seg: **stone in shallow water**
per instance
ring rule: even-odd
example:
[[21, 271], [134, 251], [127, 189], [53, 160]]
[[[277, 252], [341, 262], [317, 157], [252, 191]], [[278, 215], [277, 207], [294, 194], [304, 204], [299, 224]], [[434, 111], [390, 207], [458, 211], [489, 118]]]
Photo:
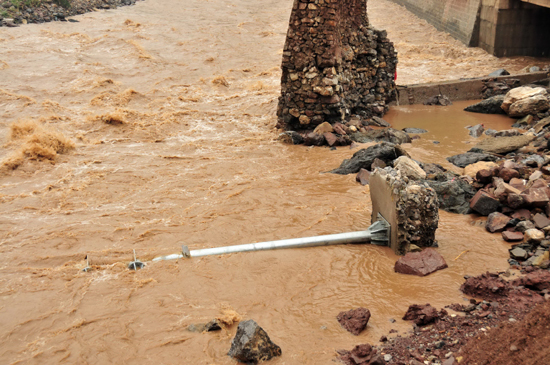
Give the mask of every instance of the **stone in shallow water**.
[[419, 128], [415, 128], [409, 127], [411, 128], [404, 128], [403, 131], [407, 133], [416, 134], [420, 134], [427, 133], [427, 130]]
[[268, 360], [276, 356], [280, 356], [282, 352], [280, 347], [272, 342], [266, 332], [253, 320], [247, 320], [239, 323], [236, 334], [232, 342], [228, 355], [239, 361], [246, 363], [257, 364], [258, 362]]
[[428, 324], [433, 322], [439, 318], [439, 314], [435, 308], [429, 304], [422, 305], [412, 304], [408, 309], [406, 313], [403, 318], [403, 320], [412, 320], [416, 325], [420, 326]]
[[499, 212], [494, 212], [490, 214], [489, 215], [486, 224], [486, 230], [492, 233], [498, 232], [502, 232], [508, 223], [509, 221], [510, 223], [511, 218]]
[[448, 267], [444, 259], [435, 249], [428, 248], [420, 252], [410, 252], [408, 253], [397, 261], [394, 267], [395, 272], [412, 275], [425, 276], [437, 271]]
[[504, 95], [497, 95], [484, 100], [476, 104], [471, 105], [464, 109], [465, 111], [478, 113], [491, 114], [505, 114], [505, 111], [501, 107], [504, 100]]
[[360, 307], [360, 308], [350, 310], [346, 312], [340, 312], [337, 317], [338, 321], [342, 327], [354, 335], [358, 335], [366, 328], [371, 315], [370, 311], [368, 309]]

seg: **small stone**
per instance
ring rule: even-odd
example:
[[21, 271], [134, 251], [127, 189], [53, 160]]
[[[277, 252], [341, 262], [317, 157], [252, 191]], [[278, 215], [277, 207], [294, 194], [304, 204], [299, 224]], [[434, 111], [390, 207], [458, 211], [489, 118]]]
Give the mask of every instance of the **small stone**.
[[227, 354], [240, 362], [257, 364], [258, 362], [268, 360], [276, 356], [280, 356], [282, 352], [280, 347], [273, 343], [265, 331], [253, 320], [248, 320], [239, 322], [236, 334], [232, 341], [231, 348]]
[[337, 317], [338, 321], [342, 327], [354, 335], [358, 335], [366, 328], [371, 315], [369, 310], [365, 308], [360, 307], [346, 312], [340, 312]]
[[392, 360], [392, 355], [388, 354], [385, 354], [384, 357], [384, 361], [389, 362]]
[[510, 256], [515, 259], [518, 260], [522, 260], [526, 259], [528, 255], [526, 251], [523, 249], [519, 247], [516, 247], [511, 250], [510, 251]]
[[501, 213], [497, 212], [492, 212], [494, 213], [489, 214], [486, 224], [486, 230], [492, 233], [497, 232], [502, 232], [508, 223], [510, 222], [511, 218]]
[[510, 168], [503, 168], [499, 171], [499, 175], [498, 176], [508, 183], [513, 178], [519, 178], [520, 175], [518, 171]]
[[495, 163], [490, 161], [480, 161], [473, 164], [469, 165], [464, 168], [464, 172], [463, 174], [471, 177], [475, 179], [477, 172], [484, 169], [491, 170], [499, 166]]
[[403, 320], [413, 320], [416, 325], [421, 326], [426, 325], [433, 322], [439, 318], [439, 314], [436, 309], [429, 304], [421, 305], [414, 304], [410, 305], [406, 313], [403, 318]]
[[362, 184], [360, 185], [368, 185], [371, 173], [371, 172], [365, 169], [361, 168], [359, 172], [356, 176], [356, 181], [360, 183]]
[[472, 136], [476, 138], [482, 135], [485, 129], [484, 128], [483, 124], [479, 124], [471, 127], [467, 127], [467, 128], [469, 131], [470, 136]]
[[503, 239], [508, 242], [512, 242], [521, 241], [523, 240], [524, 236], [522, 232], [512, 231], [503, 231], [502, 234]]
[[533, 221], [534, 223], [536, 228], [541, 229], [542, 229], [550, 225], [550, 219], [547, 218], [546, 215], [542, 214], [543, 213], [538, 213], [533, 217]]
[[530, 229], [534, 229], [535, 227], [535, 225], [530, 221], [526, 221], [528, 220], [524, 221], [523, 221], [517, 224], [515, 228], [519, 231], [521, 232], [525, 232]]
[[333, 128], [331, 124], [327, 122], [323, 122], [323, 123], [319, 125], [314, 129], [313, 133], [315, 133], [321, 135], [325, 133], [331, 133], [333, 132]]
[[513, 344], [510, 346], [510, 351], [513, 352], [515, 352], [519, 350], [517, 346]]
[[479, 190], [474, 196], [470, 202], [470, 207], [475, 211], [482, 215], [488, 215], [493, 212], [497, 211], [500, 206], [500, 202], [491, 194], [483, 190]]

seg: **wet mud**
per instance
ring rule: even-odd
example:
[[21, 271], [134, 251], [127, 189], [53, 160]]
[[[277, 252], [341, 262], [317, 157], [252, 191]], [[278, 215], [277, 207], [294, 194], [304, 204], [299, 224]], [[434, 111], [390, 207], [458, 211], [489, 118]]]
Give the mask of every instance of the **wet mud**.
[[[360, 230], [370, 225], [369, 189], [354, 182], [356, 177], [323, 174], [356, 152], [345, 146], [336, 150], [284, 145], [277, 141], [275, 112], [280, 82], [280, 62], [292, 1], [186, 1], [185, 6], [173, 1], [146, 0], [130, 7], [79, 15], [79, 23], [63, 22], [0, 29], [0, 156], [0, 363], [12, 364], [141, 362], [145, 363], [234, 364], [227, 354], [238, 320], [253, 318], [284, 351], [272, 364], [315, 364], [333, 361], [336, 350], [357, 343], [373, 342], [392, 329], [407, 331], [411, 325], [399, 319], [411, 303], [428, 302], [437, 307], [463, 299], [458, 289], [464, 275], [507, 268], [508, 245], [479, 227], [473, 217], [441, 213], [437, 240], [450, 268], [425, 278], [407, 277], [392, 272], [396, 258], [389, 248], [357, 245], [251, 253], [149, 264], [137, 272], [126, 270], [134, 249], [142, 261], [178, 251], [183, 243], [194, 249]], [[415, 20], [416, 28], [396, 27], [413, 22], [413, 17], [396, 23], [393, 5], [383, 0], [369, 1], [369, 18], [374, 25], [387, 29], [400, 54], [399, 83], [410, 83], [480, 75], [504, 66], [512, 72], [538, 61], [527, 59], [497, 59], [476, 50], [469, 50]], [[457, 106], [439, 109], [428, 119], [424, 107], [398, 107], [386, 116], [395, 128], [414, 126], [434, 131], [404, 146], [417, 160], [446, 164], [446, 157], [468, 149], [473, 140], [464, 127], [471, 124]], [[361, 306], [368, 308], [372, 315], [367, 329], [357, 338], [342, 329], [334, 317], [340, 312]], [[208, 322], [217, 317], [225, 326], [221, 332], [203, 334], [186, 331], [190, 324]], [[512, 122], [502, 117], [494, 122], [508, 129]], [[444, 126], [457, 129], [453, 136], [446, 135]], [[92, 270], [83, 273], [88, 254]]]

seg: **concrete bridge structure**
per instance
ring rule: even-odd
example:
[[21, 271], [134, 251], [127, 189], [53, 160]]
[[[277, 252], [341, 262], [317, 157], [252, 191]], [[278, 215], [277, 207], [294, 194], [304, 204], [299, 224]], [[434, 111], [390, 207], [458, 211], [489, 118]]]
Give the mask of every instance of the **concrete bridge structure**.
[[478, 46], [498, 57], [524, 55], [522, 56], [550, 57], [550, 0], [390, 0], [405, 7], [411, 12], [424, 19], [441, 31], [447, 32], [457, 39], [469, 46], [474, 47]]

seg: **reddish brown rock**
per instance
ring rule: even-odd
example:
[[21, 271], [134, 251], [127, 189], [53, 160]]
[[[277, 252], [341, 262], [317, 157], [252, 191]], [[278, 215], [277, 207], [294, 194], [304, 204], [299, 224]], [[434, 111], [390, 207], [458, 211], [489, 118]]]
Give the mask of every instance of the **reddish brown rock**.
[[403, 320], [412, 320], [416, 325], [420, 326], [428, 324], [433, 322], [439, 318], [439, 314], [436, 309], [429, 304], [422, 305], [412, 304], [408, 309], [406, 313], [403, 318]]
[[502, 234], [503, 239], [508, 242], [512, 242], [521, 241], [523, 240], [524, 236], [522, 232], [512, 231], [503, 231]]
[[497, 212], [494, 212], [489, 215], [486, 224], [486, 230], [492, 233], [498, 232], [502, 232], [508, 223], [511, 219], [511, 218], [501, 213]]
[[533, 218], [533, 221], [535, 225], [535, 227], [541, 229], [545, 227], [550, 225], [550, 219], [547, 218], [547, 216], [541, 213], [537, 213]]
[[527, 220], [528, 220], [531, 218], [531, 214], [529, 210], [525, 209], [519, 209], [510, 216], [514, 219]]
[[369, 344], [361, 344], [352, 349], [352, 351], [342, 350], [336, 351], [339, 355], [338, 359], [345, 365], [385, 365], [384, 359], [378, 354], [376, 349]]
[[366, 328], [371, 315], [369, 310], [365, 308], [360, 307], [346, 312], [340, 312], [337, 317], [338, 321], [344, 329], [357, 336]]
[[323, 135], [321, 135], [312, 132], [307, 134], [304, 138], [304, 144], [307, 146], [321, 146], [325, 144], [325, 139]]
[[482, 215], [488, 215], [493, 212], [497, 211], [500, 206], [500, 202], [491, 194], [483, 190], [479, 190], [470, 201], [470, 206], [473, 210]]
[[520, 286], [537, 291], [550, 290], [550, 272], [545, 270], [538, 270], [524, 276], [524, 277], [515, 280], [511, 283], [515, 286]]
[[371, 172], [365, 169], [361, 168], [359, 172], [356, 176], [356, 181], [360, 183], [362, 184], [360, 185], [368, 185], [370, 180]]
[[520, 195], [512, 193], [509, 193], [506, 200], [508, 206], [513, 209], [517, 209], [521, 207], [525, 202], [524, 198]]
[[517, 189], [521, 191], [523, 191], [527, 188], [526, 187], [524, 180], [518, 178], [514, 178], [509, 181], [509, 183], [510, 185]]
[[443, 257], [435, 250], [431, 248], [427, 248], [420, 252], [409, 252], [395, 263], [394, 270], [398, 273], [421, 276], [425, 276], [437, 271], [448, 267]]
[[323, 134], [323, 135], [328, 145], [332, 147], [333, 146], [338, 145], [338, 139], [335, 134], [330, 132], [327, 132]]
[[545, 207], [550, 200], [547, 194], [546, 188], [531, 187], [523, 192], [521, 195], [525, 201], [525, 203], [534, 208], [539, 207]]
[[488, 169], [481, 169], [483, 170], [479, 170], [476, 174], [476, 180], [481, 183], [483, 184], [487, 184], [491, 183], [493, 176], [493, 171]]
[[385, 168], [387, 165], [384, 161], [376, 157], [371, 165], [371, 171], [374, 171], [376, 167], [377, 168]]
[[502, 168], [499, 172], [498, 176], [508, 183], [511, 179], [515, 178], [519, 178], [520, 175], [518, 171], [510, 168]]

